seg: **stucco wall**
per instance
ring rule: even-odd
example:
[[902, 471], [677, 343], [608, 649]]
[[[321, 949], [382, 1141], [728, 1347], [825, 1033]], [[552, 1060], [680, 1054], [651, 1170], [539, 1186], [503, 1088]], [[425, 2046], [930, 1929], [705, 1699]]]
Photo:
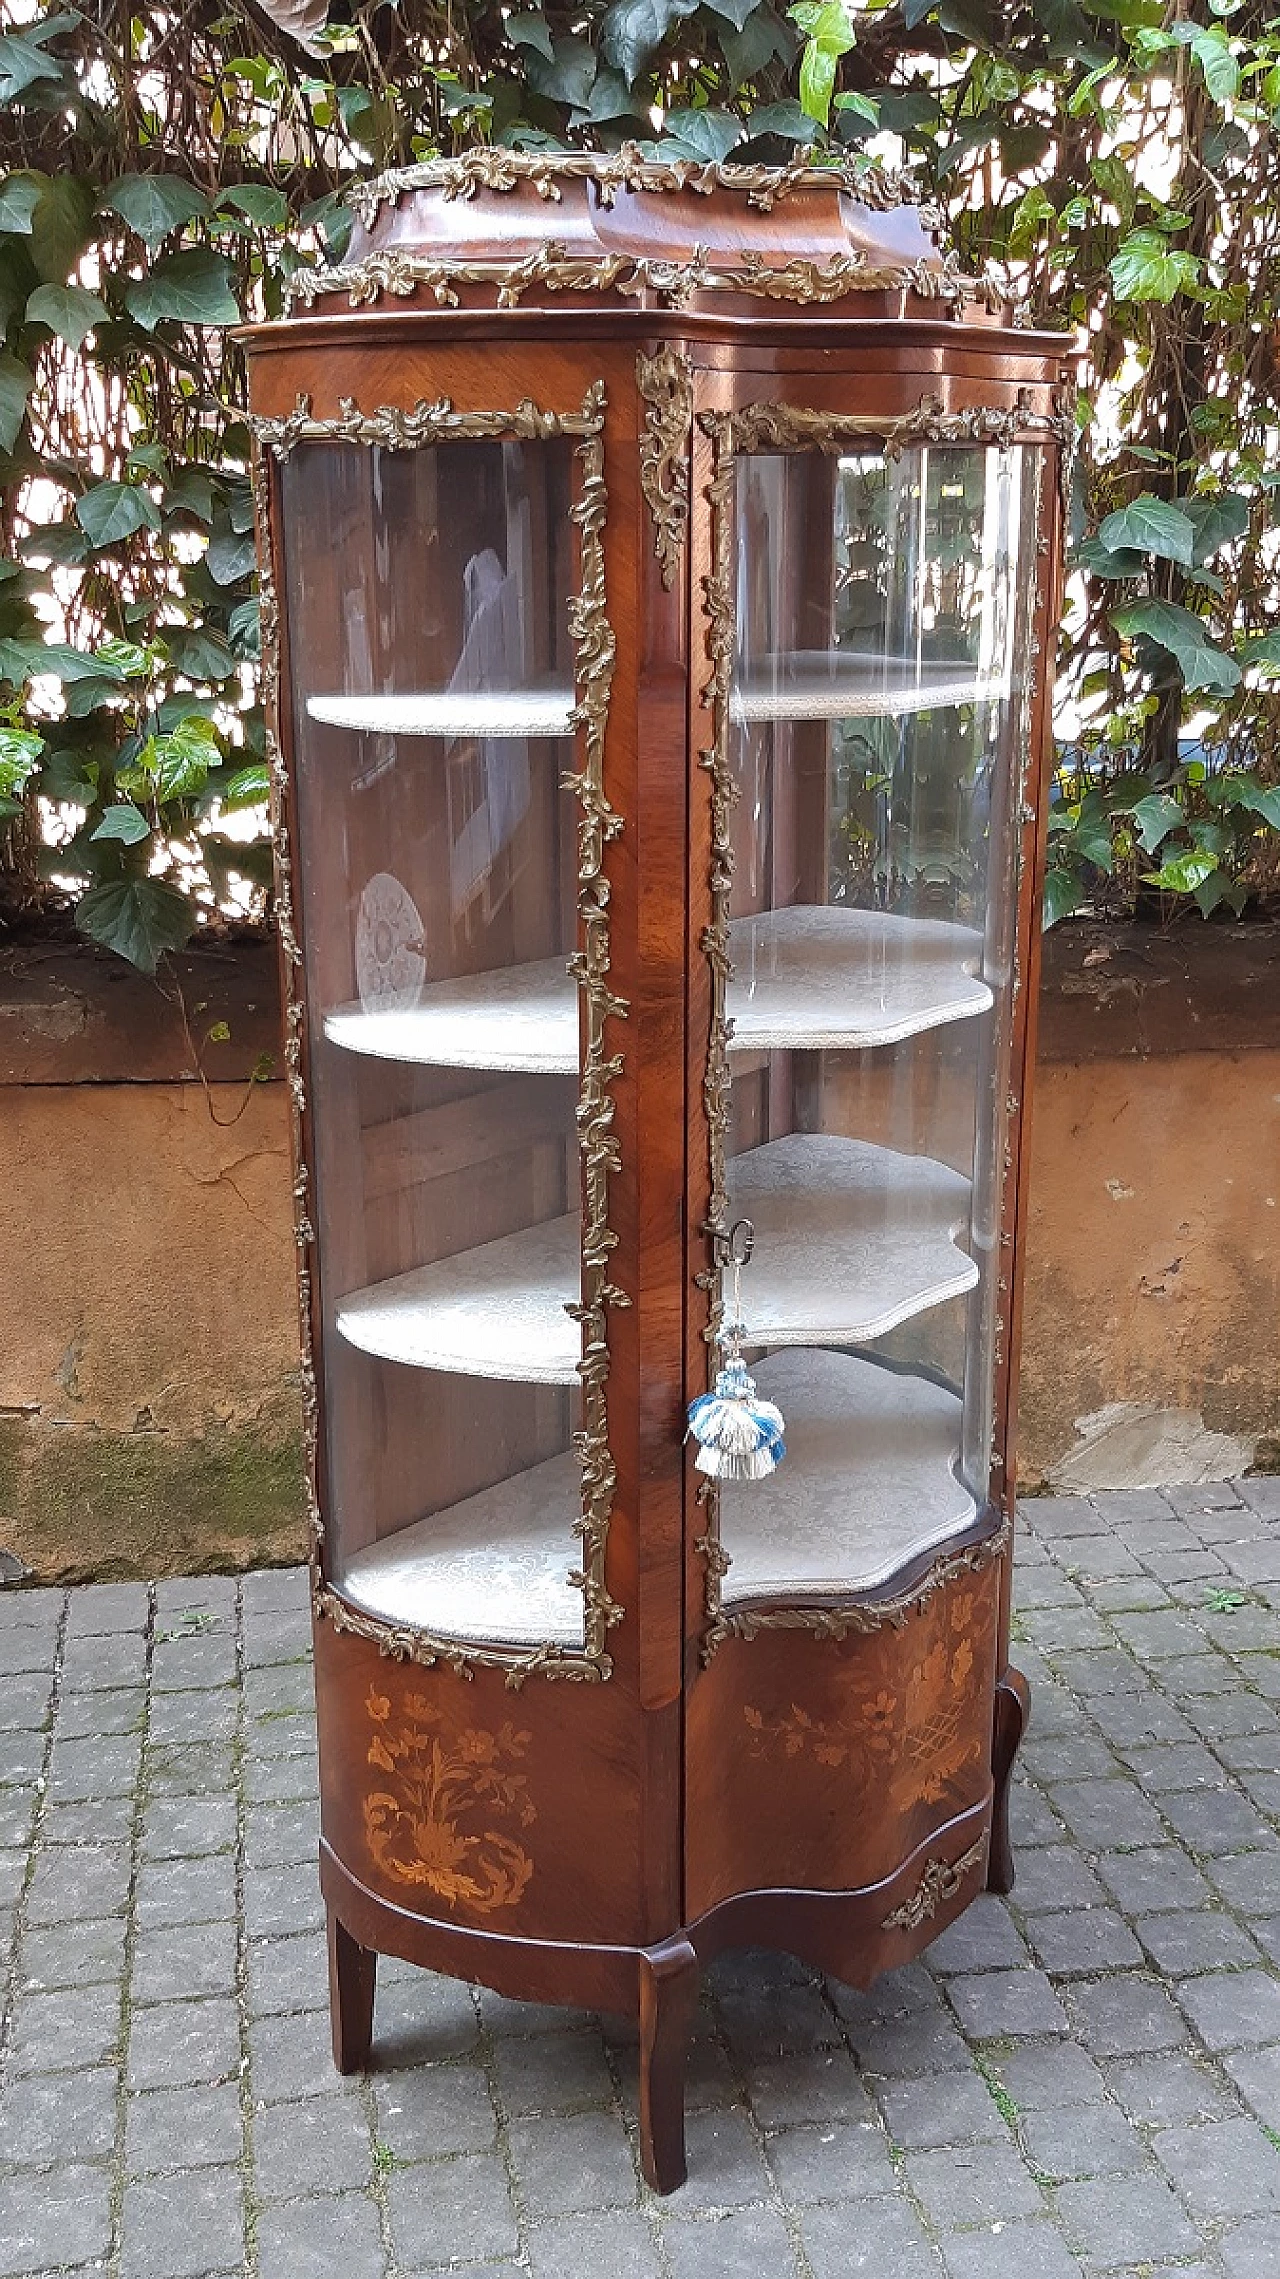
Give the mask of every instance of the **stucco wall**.
[[[81, 952], [0, 966], [0, 1104], [9, 1174], [0, 1191], [4, 1334], [0, 1341], [0, 1549], [46, 1578], [156, 1574], [297, 1557], [302, 1549], [301, 1443], [286, 1098], [281, 1082], [247, 1084], [248, 1073], [279, 1043], [272, 953], [181, 961], [187, 1016], [199, 1044], [210, 1090], [199, 1084], [177, 1006], [113, 962]], [[1162, 946], [1077, 936], [1049, 958], [1034, 1119], [1019, 1473], [1027, 1485], [1089, 1486], [1217, 1476], [1280, 1460], [1280, 1047], [1280, 968], [1227, 935], [1216, 975]]]

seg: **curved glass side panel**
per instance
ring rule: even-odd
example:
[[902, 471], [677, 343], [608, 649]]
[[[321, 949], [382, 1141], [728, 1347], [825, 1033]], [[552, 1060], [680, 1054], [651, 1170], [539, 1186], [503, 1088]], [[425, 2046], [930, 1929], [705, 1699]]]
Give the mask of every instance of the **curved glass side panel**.
[[536, 443], [458, 440], [412, 450], [324, 440], [301, 443], [280, 467], [297, 811], [296, 869], [303, 918], [325, 1422], [322, 1468], [328, 1580], [361, 1612], [453, 1639], [519, 1648], [583, 1646], [578, 1457], [580, 1328], [568, 1309], [580, 1300], [579, 1004], [568, 962], [578, 945], [578, 810], [561, 780], [574, 764], [574, 659], [569, 602], [577, 587], [573, 444], [563, 437]]
[[991, 1452], [1018, 799], [1030, 706], [1035, 453], [966, 445], [883, 451], [746, 453], [735, 460], [736, 647], [727, 710], [733, 863], [729, 913], [727, 1218], [751, 1220], [757, 1239], [742, 1288], [751, 1374], [786, 1419], [787, 1459], [765, 1481], [721, 1484], [722, 1605], [876, 1590], [919, 1558], [972, 1528], [987, 1497]]

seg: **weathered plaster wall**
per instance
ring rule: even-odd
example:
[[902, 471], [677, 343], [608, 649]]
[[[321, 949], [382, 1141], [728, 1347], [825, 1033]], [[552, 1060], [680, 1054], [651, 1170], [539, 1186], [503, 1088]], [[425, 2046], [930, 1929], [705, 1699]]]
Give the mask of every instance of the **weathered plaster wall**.
[[1280, 1051], [1259, 1051], [1052, 1063], [1040, 1067], [1034, 1112], [1018, 1476], [1066, 1488], [1147, 1484], [1235, 1475], [1252, 1463], [1280, 1460]]

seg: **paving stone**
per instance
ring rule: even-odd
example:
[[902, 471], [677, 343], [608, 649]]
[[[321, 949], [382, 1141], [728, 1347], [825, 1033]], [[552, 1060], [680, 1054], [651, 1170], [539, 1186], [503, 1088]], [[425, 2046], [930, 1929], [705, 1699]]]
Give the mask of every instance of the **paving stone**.
[[145, 1631], [150, 1618], [149, 1592], [143, 1583], [100, 1584], [71, 1591], [68, 1598], [66, 1632], [68, 1639], [99, 1637], [121, 1632]]
[[[117, 2117], [118, 2076], [114, 2067], [98, 2067], [72, 2073], [36, 2074], [14, 2079], [0, 2089], [0, 2145], [5, 2163], [38, 2168], [108, 2157], [114, 2148]], [[0, 2208], [10, 2186], [0, 2183]]]
[[250, 2007], [254, 2015], [264, 2016], [292, 2010], [320, 2007], [327, 2002], [327, 1953], [324, 1933], [314, 1933], [250, 1941], [247, 1947], [247, 1970]]
[[1107, 1648], [1114, 1642], [1104, 1623], [1090, 1607], [1083, 1603], [1077, 1608], [1032, 1610], [1020, 1618], [1020, 1630], [1025, 1637], [1055, 1654]]
[[685, 2129], [689, 2179], [679, 2195], [681, 2215], [703, 2210], [730, 2208], [769, 2197], [769, 2181], [756, 2137], [743, 2111], [717, 2109], [688, 2114]]
[[114, 2060], [120, 2039], [120, 1997], [118, 1988], [110, 1983], [73, 1989], [21, 1994], [14, 2008], [12, 2062], [16, 2073], [54, 2073]]
[[1137, 2123], [1159, 2127], [1229, 2117], [1235, 2110], [1235, 2103], [1214, 2066], [1190, 2051], [1105, 2062], [1106, 2083], [1122, 2109]]
[[613, 2103], [614, 2085], [598, 2033], [505, 2038], [495, 2049], [495, 2077], [504, 2110], [513, 2115], [566, 2113]]
[[628, 2136], [617, 2114], [592, 2111], [565, 2117], [514, 2120], [509, 2131], [511, 2154], [521, 2193], [534, 2217], [635, 2204], [637, 2181]]
[[309, 1655], [311, 1640], [310, 1618], [302, 1615], [255, 1615], [246, 1616], [242, 1626], [242, 1657], [246, 1669], [303, 1659]]
[[228, 1743], [211, 1741], [171, 1745], [149, 1745], [146, 1752], [145, 1771], [147, 1789], [151, 1796], [183, 1796], [203, 1799], [235, 1790], [236, 1770], [232, 1749]]
[[[398, 1979], [380, 1963], [375, 2015], [374, 2065], [378, 2071], [389, 2071], [474, 2052], [479, 2044], [480, 2027], [472, 1992], [466, 1985], [425, 1971], [411, 1970]], [[581, 2025], [588, 2022], [583, 2013], [537, 2011], [548, 2027], [557, 2016]], [[517, 2005], [531, 2021], [537, 2005]]]
[[944, 1974], [1023, 1967], [1030, 1960], [1027, 1949], [1002, 1899], [983, 1893], [941, 1935], [929, 1949], [930, 1965]]
[[110, 2178], [107, 2169], [81, 2164], [70, 2164], [50, 2174], [19, 2173], [5, 2180], [0, 2196], [0, 2274], [35, 2273], [42, 2267], [65, 2267], [87, 2263], [106, 2254], [110, 2236]]
[[1044, 1973], [1030, 1967], [1015, 1971], [995, 1972], [949, 1982], [949, 1994], [965, 2034], [982, 2041], [1000, 2037], [1026, 2037], [1069, 2032], [1068, 2020], [1054, 1991]]
[[162, 2004], [132, 2012], [130, 2023], [127, 2076], [130, 2089], [201, 2086], [236, 2076], [240, 2063], [239, 2013], [231, 2000], [203, 1999]]
[[1015, 1777], [1010, 1798], [1010, 1834], [1016, 1853], [1041, 1845], [1056, 1845], [1062, 1842], [1067, 1832], [1045, 1797], [1030, 1781], [1023, 1777]]
[[127, 1736], [142, 1733], [146, 1720], [147, 1694], [144, 1686], [137, 1685], [96, 1692], [77, 1693], [63, 1698], [58, 1706], [57, 1731], [60, 1740], [85, 1739], [101, 1735]]
[[598, 2274], [600, 2279], [659, 2279], [660, 2266], [653, 2233], [641, 2213], [616, 2208], [607, 2212], [572, 2215], [539, 2225], [531, 2233], [529, 2241], [529, 2269], [533, 2279], [568, 2279], [569, 2274]]
[[140, 1850], [143, 1861], [191, 1858], [233, 1850], [237, 1833], [237, 1809], [234, 1797], [156, 1796], [147, 1804], [142, 1821]]
[[1065, 2107], [1061, 2110], [1025, 2114], [1022, 2123], [1023, 2141], [1036, 2167], [1059, 2184], [1072, 2179], [1143, 2169], [1147, 2163], [1146, 2146], [1135, 2128], [1110, 2103], [1103, 2102]]
[[139, 1930], [135, 1940], [130, 1996], [135, 2005], [169, 2002], [203, 1996], [235, 1994], [238, 1941], [236, 1922], [227, 1921]]
[[1061, 1538], [1097, 1534], [1109, 1534], [1111, 1523], [1085, 1496], [1019, 1498], [1016, 1514], [1020, 1523], [1042, 1539], [1058, 1545]]
[[[813, 2279], [849, 2279], [849, 2275], [866, 2274], [868, 2279], [937, 2279], [939, 2267], [927, 2235], [912, 2207], [902, 2198], [877, 2197], [856, 2210], [856, 2222], [846, 2201], [805, 2209], [799, 2215], [800, 2232]], [[779, 2255], [770, 2260], [767, 2255], [754, 2262], [722, 2266], [723, 2279], [789, 2279], [790, 2266]], [[710, 2279], [714, 2265], [691, 2262], [683, 2266], [672, 2260], [676, 2279]], [[666, 2235], [669, 2248], [676, 2229], [671, 2226]]]
[[1063, 1975], [1133, 1967], [1142, 1963], [1142, 1948], [1121, 1916], [1106, 1907], [1080, 1908], [1062, 1914], [1037, 1913], [1030, 1932], [1038, 1961], [1050, 1973]]
[[1223, 2058], [1224, 2067], [1261, 2121], [1269, 2128], [1280, 2131], [1280, 2043], [1263, 2048], [1233, 2052]]
[[292, 1755], [268, 1757], [255, 1753], [249, 1759], [245, 1781], [246, 1796], [250, 1804], [297, 1800], [314, 1801], [318, 1795], [318, 1760], [314, 1749]]
[[1234, 1542], [1224, 1545], [1222, 1555], [1225, 1565], [1234, 1576], [1249, 1585], [1280, 1582], [1280, 1539], [1264, 1538]]
[[1030, 1916], [1043, 1911], [1055, 1912], [1065, 1909], [1086, 1909], [1105, 1906], [1106, 1894], [1081, 1852], [1072, 1846], [1056, 1845], [1026, 1852], [1015, 1858], [1015, 1881], [1012, 1897], [1014, 1908]]
[[1239, 1492], [1242, 1501], [1257, 1513], [1272, 1519], [1280, 1519], [1280, 1474], [1261, 1474], [1244, 1477], [1232, 1483]]
[[829, 2046], [840, 2039], [838, 2023], [821, 1990], [815, 1986], [784, 1986], [719, 1997], [718, 2005], [724, 2032], [742, 2064], [761, 2063], [772, 2057]]
[[140, 1736], [110, 1736], [55, 1741], [49, 1761], [49, 1800], [60, 1802], [130, 1794], [137, 1786], [141, 1747]]
[[[131, 1795], [116, 1797], [51, 1804], [44, 1811], [40, 1830], [43, 1850], [93, 1844], [130, 1843], [135, 1813], [135, 1798]], [[0, 1809], [6, 1792], [0, 1789]]]
[[1162, 1810], [1191, 1850], [1198, 1853], [1226, 1854], [1274, 1842], [1272, 1831], [1249, 1803], [1230, 1789], [1222, 1785], [1218, 1789], [1162, 1798]]
[[1191, 2255], [1203, 2244], [1168, 2183], [1158, 2176], [1106, 2177], [1067, 2184], [1057, 2194], [1057, 2206], [1070, 2239], [1096, 2269], [1110, 2271], [1131, 2263], [1151, 2264], [1159, 2259]]
[[935, 2151], [907, 2152], [906, 2180], [933, 2222], [944, 2231], [1008, 2221], [1022, 2216], [1042, 2214], [1044, 2204], [1040, 2192], [1012, 2144], [981, 2144]]
[[[14, 1626], [0, 1629], [0, 1675], [11, 1676], [26, 1674], [44, 1675], [51, 1667], [56, 1649], [53, 1632], [41, 1626]], [[5, 1603], [0, 1594], [0, 1608]]]
[[179, 1858], [142, 1864], [136, 1878], [136, 1915], [140, 1928], [206, 1923], [233, 1918], [236, 1904], [235, 1865], [231, 1855], [218, 1854], [207, 1857]]
[[190, 1742], [231, 1743], [237, 1729], [239, 1714], [239, 1694], [233, 1686], [225, 1686], [219, 1689], [191, 1690], [153, 1693], [148, 1722], [148, 1738], [157, 1745], [182, 1745]]
[[236, 1677], [236, 1643], [232, 1629], [213, 1628], [193, 1635], [162, 1634], [157, 1616], [157, 1636], [152, 1665], [152, 1696], [165, 1691], [216, 1688], [230, 1685]]
[[1248, 2222], [1235, 2228], [1220, 2242], [1221, 2266], [1228, 2279], [1276, 2279], [1276, 2236], [1274, 2219], [1268, 2216]]
[[64, 1649], [61, 1670], [61, 1684], [64, 1695], [87, 1691], [95, 1692], [142, 1685], [146, 1670], [146, 1641], [141, 1635], [127, 1633], [114, 1636], [68, 1639]]
[[136, 2176], [236, 2163], [242, 2154], [242, 2126], [237, 2083], [231, 2082], [201, 2088], [157, 2089], [130, 2096], [126, 2107], [125, 2158], [127, 2173]]
[[[510, 2034], [531, 2035], [546, 2032], [574, 2032], [593, 2023], [591, 2013], [571, 2006], [509, 2000], [486, 1989], [479, 1989], [481, 2014], [486, 2029], [498, 2039]], [[402, 1983], [409, 1996], [417, 2001], [423, 1975], [408, 1968]], [[443, 1979], [436, 1982], [436, 1989], [441, 1993], [453, 1983]]]
[[36, 1789], [0, 1786], [0, 1851], [6, 1851], [10, 1848], [25, 1848], [30, 1839], [31, 1827], [38, 1799]]
[[1200, 1735], [1212, 1745], [1231, 1737], [1280, 1730], [1276, 1709], [1258, 1694], [1237, 1683], [1233, 1691], [1210, 1698], [1187, 1701], [1184, 1705], [1188, 1721]]
[[882, 2082], [878, 2096], [891, 2140], [901, 2146], [916, 2149], [932, 2149], [985, 2140], [998, 2141], [1007, 2138], [1007, 2129], [984, 2076], [976, 2070], [971, 2074], [947, 2073], [938, 2077], [904, 2083]]
[[245, 1825], [245, 1854], [247, 1867], [253, 1870], [289, 1866], [313, 1867], [316, 1859], [319, 1835], [318, 1815], [309, 1800], [258, 1807], [247, 1813]]
[[245, 1672], [242, 1689], [246, 1716], [254, 1728], [263, 1720], [272, 1720], [282, 1714], [306, 1716], [314, 1721], [315, 1709], [314, 1675], [310, 1660], [276, 1664]]
[[20, 1956], [20, 1981], [23, 1991], [44, 1991], [111, 1982], [119, 1991], [124, 1977], [126, 1926], [123, 1917], [106, 1917], [26, 1929]]
[[1041, 1784], [1052, 1786], [1060, 1782], [1109, 1777], [1123, 1773], [1111, 1748], [1101, 1738], [1086, 1731], [1079, 1731], [1075, 1735], [1053, 1734], [1042, 1737], [1038, 1746], [1027, 1746], [1022, 1752], [1022, 1759], [1028, 1772]]
[[1216, 2220], [1280, 2211], [1280, 2154], [1253, 2117], [1244, 2117], [1188, 2128], [1175, 2128], [1157, 2133], [1152, 2143], [1155, 2153], [1195, 2215]]
[[768, 2139], [768, 2158], [786, 2201], [800, 2205], [847, 2194], [861, 2198], [894, 2191], [897, 2184], [888, 2135], [875, 2119], [854, 2122], [829, 2122], [781, 2131]]
[[1162, 1661], [1157, 1665], [1160, 1681], [1194, 1721], [1194, 1703], [1186, 1697], [1223, 1695], [1233, 1692], [1238, 1683], [1237, 1674], [1225, 1656], [1206, 1651], [1196, 1655], [1187, 1655]]
[[1259, 1962], [1258, 1948], [1230, 1914], [1208, 1909], [1155, 1915], [1141, 1919], [1134, 1925], [1155, 1964], [1166, 1977], [1177, 1977], [1201, 1971], [1247, 1966]]
[[1125, 1845], [1160, 1843], [1164, 1832], [1159, 1814], [1142, 1794], [1136, 1783], [1121, 1775], [1108, 1779], [1055, 1784], [1051, 1792], [1051, 1802], [1077, 1840], [1091, 1851]]
[[1086, 1586], [1142, 1572], [1141, 1563], [1133, 1551], [1119, 1538], [1100, 1535], [1094, 1537], [1067, 1539], [1058, 1545], [1058, 1555], [1070, 1573]]
[[1222, 1769], [1218, 1759], [1201, 1743], [1179, 1744], [1137, 1744], [1123, 1751], [1130, 1769], [1143, 1788], [1162, 1797], [1168, 1792], [1213, 1788], [1222, 1782]]
[[1113, 1580], [1089, 1588], [1089, 1597], [1096, 1610], [1104, 1614], [1150, 1610], [1170, 1604], [1169, 1594], [1164, 1587], [1140, 1570], [1132, 1576], [1123, 1575]]
[[1208, 1861], [1208, 1873], [1228, 1904], [1247, 1916], [1269, 1916], [1275, 1912], [1280, 1891], [1280, 1848], [1259, 1849], [1244, 1854], [1213, 1858]]
[[[759, 2125], [767, 2130], [807, 2123], [870, 2119], [874, 2111], [868, 2089], [847, 2049], [841, 2048], [774, 2060], [751, 2070], [747, 2082], [749, 2102]], [[947, 2081], [954, 2083], [958, 2077], [949, 2075]]]
[[978, 2234], [954, 2235], [943, 2244], [944, 2261], [951, 2279], [1079, 2279], [1080, 2265], [1066, 2246], [1061, 2234], [1047, 2221], [1035, 2220], [1004, 2225]]
[[451, 2062], [375, 2079], [374, 2092], [378, 2134], [400, 2160], [412, 2162], [454, 2153], [491, 2150], [496, 2138], [496, 2119], [486, 2077], [480, 2066], [466, 2062]]
[[1280, 1978], [1268, 1971], [1257, 1969], [1237, 1972], [1222, 1972], [1181, 1982], [1176, 1989], [1178, 2000], [1208, 2048], [1215, 2051], [1266, 2044], [1280, 2039]]
[[1090, 1700], [1090, 1712], [1094, 1720], [1117, 1748], [1124, 1749], [1144, 1743], [1173, 1743], [1194, 1741], [1195, 1733], [1192, 1726], [1174, 1703], [1152, 1687], [1138, 1693], [1105, 1695]]
[[27, 1919], [30, 1924], [45, 1925], [73, 1921], [85, 1915], [102, 1916], [123, 1911], [130, 1887], [131, 1861], [127, 1843], [100, 1847], [46, 1851], [37, 1860], [28, 1895]]
[[28, 1863], [24, 1855], [17, 1852], [8, 1852], [0, 1856], [0, 1907], [10, 1912], [15, 1909], [25, 1882]]
[[[465, 2252], [471, 2258], [514, 2256], [519, 2245], [504, 2165], [496, 2153], [479, 2153], [396, 2169], [388, 2180], [387, 2193], [392, 2233], [401, 2269], [416, 2273], [436, 2268]], [[332, 2260], [317, 2269], [324, 2279], [330, 2279]]]
[[355, 2094], [354, 2082], [344, 2083], [333, 2066], [328, 2008], [250, 2020], [250, 2055], [253, 2092], [256, 2100], [269, 2103], [343, 2091]]
[[1131, 2055], [1175, 2046], [1188, 2040], [1186, 2023], [1164, 1989], [1145, 1978], [1115, 1976], [1095, 1984], [1077, 1983], [1071, 1988], [1071, 2002], [1085, 2046], [1096, 2056]]
[[[792, 2279], [798, 2265], [782, 2218], [773, 2207], [737, 2207], [715, 2214], [714, 2220], [679, 2220], [680, 2210], [665, 2202], [664, 2243], [673, 2279]], [[613, 2279], [609, 2264], [586, 2268]], [[567, 2266], [555, 2279], [567, 2279], [572, 2266]], [[820, 2279], [821, 2263], [813, 2262], [816, 2279]], [[870, 2202], [868, 2213], [885, 2203]]]
[[34, 1587], [26, 1589], [8, 1588], [0, 1590], [0, 1629], [37, 1628], [53, 1633], [63, 1610], [65, 1593], [58, 1589]]
[[164, 1579], [156, 1584], [156, 1628], [158, 1636], [174, 1633], [182, 1637], [204, 1635], [206, 1626], [217, 1629], [234, 1624], [238, 1593], [237, 1578], [229, 1576], [202, 1575]]
[[301, 1564], [282, 1568], [258, 1570], [245, 1575], [240, 1582], [243, 1614], [246, 1620], [256, 1616], [275, 1617], [283, 1613], [309, 1615], [310, 1597], [310, 1580], [307, 1568]]
[[1104, 1853], [1098, 1858], [1098, 1872], [1127, 1916], [1211, 1904], [1214, 1894], [1200, 1871], [1177, 1846], [1165, 1846]]
[[1251, 1926], [1252, 1932], [1264, 1952], [1273, 1963], [1280, 1966], [1280, 1915], [1267, 1920], [1254, 1920]]
[[[51, 1694], [51, 1674], [41, 1671], [0, 1678], [0, 1734], [23, 1730], [38, 1731], [42, 1729], [48, 1716]], [[0, 1742], [0, 1754], [5, 1745]]]
[[[924, 2012], [900, 2018], [873, 2020], [851, 2027], [853, 2045], [865, 2072], [892, 2078], [910, 2078], [939, 2071], [972, 2070], [973, 2057], [961, 2033], [945, 2014]], [[983, 1981], [968, 1982], [978, 1986]]]
[[315, 2192], [341, 2193], [368, 2189], [371, 2180], [372, 2146], [368, 2122], [359, 2101], [342, 2099], [308, 2099], [298, 2103], [275, 2105], [254, 2113], [253, 2132], [255, 2192], [260, 2201], [294, 2199]]
[[1026, 2045], [1011, 2052], [995, 2054], [992, 2061], [994, 2072], [1021, 2111], [1055, 2110], [1068, 2105], [1093, 2103], [1103, 2096], [1105, 2086], [1103, 2076], [1093, 2059], [1074, 2041]]
[[258, 2224], [259, 2270], [275, 2279], [331, 2279], [335, 2268], [345, 2269], [355, 2279], [372, 2279], [385, 2268], [377, 2206], [369, 2195], [345, 2190], [336, 2196], [297, 2201], [263, 2209]]
[[[120, 2279], [202, 2279], [205, 2274], [241, 2271], [244, 2257], [243, 2185], [238, 2169], [227, 2167], [194, 2170], [184, 2177], [179, 2191], [167, 2180], [150, 2179], [127, 2185], [123, 2198]], [[286, 2266], [274, 2271], [272, 2279], [286, 2279]]]

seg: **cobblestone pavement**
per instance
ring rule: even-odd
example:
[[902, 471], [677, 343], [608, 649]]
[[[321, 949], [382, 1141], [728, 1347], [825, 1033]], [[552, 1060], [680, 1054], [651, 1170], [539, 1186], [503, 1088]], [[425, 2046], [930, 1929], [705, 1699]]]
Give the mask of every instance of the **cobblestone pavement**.
[[1033, 1721], [1017, 1797], [1018, 1885], [1011, 1904], [984, 1898], [919, 1963], [862, 1997], [772, 1957], [736, 1957], [714, 1971], [690, 2066], [690, 2185], [661, 2204], [637, 2182], [632, 2034], [623, 2023], [513, 2005], [391, 1964], [380, 1968], [375, 2074], [344, 2084], [331, 2069], [314, 1858], [316, 1774], [301, 1574], [0, 1594], [0, 1955], [9, 1958], [0, 2059], [0, 2275], [107, 2269], [113, 2278], [403, 2279], [448, 2268], [565, 2279], [1067, 2279], [1084, 2274], [1280, 2279], [1280, 1480], [1030, 1503], [1019, 1553], [1018, 1658], [1033, 1680]]

